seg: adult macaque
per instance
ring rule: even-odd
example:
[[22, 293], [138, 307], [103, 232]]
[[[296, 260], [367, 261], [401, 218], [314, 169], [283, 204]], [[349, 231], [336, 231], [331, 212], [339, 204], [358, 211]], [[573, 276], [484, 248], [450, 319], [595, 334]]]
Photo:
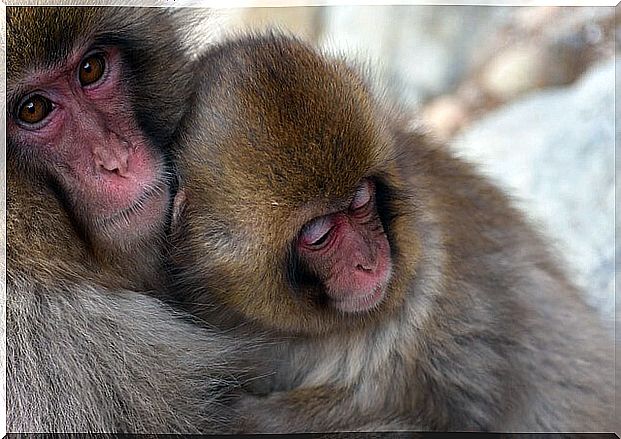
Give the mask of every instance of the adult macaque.
[[104, 264], [114, 265], [142, 284], [149, 276], [143, 272], [159, 270], [160, 256], [156, 251], [138, 265], [126, 263], [137, 250], [147, 255], [153, 247], [153, 242], [166, 228], [172, 185], [169, 147], [180, 119], [187, 108], [192, 88], [191, 63], [177, 33], [181, 25], [169, 10], [148, 8], [34, 7], [8, 7], [7, 12], [7, 111], [8, 153], [21, 174], [42, 174], [67, 210], [74, 226]]
[[182, 130], [184, 150], [178, 165], [183, 179], [173, 264], [176, 268], [174, 289], [193, 312], [225, 328], [244, 322], [248, 328], [270, 329], [276, 341], [267, 354], [276, 370], [268, 397], [247, 397], [238, 407], [247, 417], [246, 431], [274, 432], [389, 429], [527, 431], [608, 431], [612, 404], [612, 345], [594, 313], [586, 306], [544, 240], [531, 228], [502, 192], [445, 149], [419, 135], [405, 132], [399, 121], [370, 92], [363, 79], [343, 62], [327, 59], [300, 42], [276, 36], [235, 40], [212, 49], [202, 60], [204, 74], [198, 98]]
[[191, 65], [178, 37], [179, 24], [170, 12], [162, 9], [11, 7], [7, 8], [7, 130], [8, 134], [7, 309], [7, 431], [12, 432], [93, 432], [188, 433], [230, 431], [234, 416], [223, 404], [225, 395], [236, 385], [233, 349], [243, 349], [242, 343], [206, 330], [143, 292], [160, 287], [162, 241], [169, 219], [172, 183], [168, 149], [191, 95]]

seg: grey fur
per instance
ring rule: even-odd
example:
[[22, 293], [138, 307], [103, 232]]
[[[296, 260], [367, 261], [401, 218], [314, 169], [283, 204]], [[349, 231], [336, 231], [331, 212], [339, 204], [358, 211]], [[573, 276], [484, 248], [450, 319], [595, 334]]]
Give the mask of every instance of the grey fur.
[[[340, 162], [345, 157], [364, 157], [363, 143], [372, 141], [355, 130], [352, 141], [345, 133], [335, 140], [326, 133], [341, 133], [365, 123], [369, 133], [378, 125], [391, 134], [381, 138], [395, 153], [386, 153], [379, 141], [375, 154], [398, 168], [399, 178], [407, 182], [407, 191], [398, 199], [400, 232], [395, 245], [416, 237], [422, 250], [399, 310], [380, 319], [346, 316], [339, 321], [326, 308], [301, 306], [288, 316], [291, 331], [280, 321], [271, 328], [283, 332], [266, 356], [273, 359], [274, 374], [269, 395], [244, 397], [238, 407], [248, 418], [247, 432], [347, 431], [362, 430], [605, 431], [612, 430], [614, 354], [612, 339], [562, 269], [564, 263], [512, 205], [507, 196], [445, 148], [416, 133], [404, 133], [399, 122], [377, 104], [375, 120], [366, 121], [351, 108], [365, 108], [375, 100], [350, 79], [351, 71], [296, 41], [274, 35], [235, 40], [214, 49], [214, 60], [207, 57], [201, 103], [191, 120], [182, 170], [191, 197], [176, 259], [182, 263], [176, 280], [194, 312], [223, 324], [240, 319], [265, 329], [284, 313], [267, 313], [301, 296], [283, 279], [284, 260], [269, 270], [252, 264], [257, 255], [277, 253], [265, 236], [285, 247], [297, 238], [296, 226], [284, 227], [285, 207], [302, 205], [299, 194], [323, 202], [327, 187], [350, 177], [346, 174], [357, 162]], [[311, 323], [317, 310], [323, 310], [327, 329], [322, 334]], [[231, 244], [211, 250], [211, 236], [220, 236]], [[241, 195], [220, 181], [251, 189]], [[347, 111], [355, 115], [341, 125], [333, 126]], [[296, 132], [284, 141], [272, 134]], [[243, 233], [248, 223], [261, 230]], [[270, 281], [270, 296], [260, 289]], [[363, 167], [356, 175], [367, 176], [370, 170]], [[342, 111], [333, 107], [333, 102], [344, 102]], [[230, 284], [244, 289], [243, 298]], [[337, 70], [343, 77], [324, 76]], [[219, 80], [224, 83], [219, 89], [210, 86]], [[317, 180], [319, 189], [306, 189]], [[381, 161], [379, 169], [385, 172], [388, 165]], [[291, 219], [299, 213], [287, 208]], [[228, 213], [218, 218], [218, 209]], [[217, 208], [208, 204], [216, 198]]]
[[[16, 136], [8, 139], [7, 298], [7, 430], [14, 433], [75, 432], [195, 433], [230, 431], [235, 419], [227, 403], [248, 368], [236, 362], [237, 350], [248, 351], [247, 346], [223, 334], [217, 334], [151, 296], [163, 271], [161, 252], [162, 237], [125, 249], [122, 235], [115, 239], [124, 252], [122, 258], [95, 258], [79, 215], [65, 203], [67, 195], [42, 165], [46, 160]], [[167, 154], [192, 90], [191, 60], [177, 33], [181, 25], [180, 15], [160, 8], [82, 8], [12, 7], [7, 10], [8, 83], [7, 106], [9, 119], [23, 95], [32, 67], [54, 65], [69, 53], [71, 45], [102, 41], [120, 46], [128, 66], [136, 69], [124, 79], [133, 94], [133, 108], [139, 124], [163, 154]]]
[[228, 371], [226, 359], [233, 356], [236, 343], [222, 335], [217, 336], [193, 323], [187, 322], [156, 299], [132, 292], [111, 291], [91, 285], [69, 285], [51, 290], [36, 289], [29, 283], [12, 279], [9, 285], [9, 299], [7, 313], [7, 349], [8, 377], [7, 382], [8, 432], [126, 432], [149, 433], [192, 433], [226, 431], [232, 416], [219, 398], [237, 383]]

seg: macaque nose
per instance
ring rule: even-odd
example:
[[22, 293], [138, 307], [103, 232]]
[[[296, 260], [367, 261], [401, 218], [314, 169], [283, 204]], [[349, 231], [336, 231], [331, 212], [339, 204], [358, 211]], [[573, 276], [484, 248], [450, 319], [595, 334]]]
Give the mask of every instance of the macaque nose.
[[126, 176], [128, 171], [129, 155], [129, 142], [117, 138], [112, 140], [108, 143], [103, 145], [99, 145], [94, 148], [93, 153], [96, 166], [101, 167], [107, 171], [115, 173], [122, 177]]
[[377, 272], [379, 263], [378, 262], [378, 257], [369, 251], [369, 254], [365, 254], [366, 252], [359, 254], [355, 261], [355, 271], [364, 273], [369, 274], [373, 274]]
[[354, 272], [358, 274], [374, 275], [378, 271], [379, 261], [378, 252], [371, 243], [369, 245], [369, 240], [365, 240], [362, 236], [359, 235], [355, 237], [355, 249], [352, 253], [352, 258], [351, 262], [354, 268]]

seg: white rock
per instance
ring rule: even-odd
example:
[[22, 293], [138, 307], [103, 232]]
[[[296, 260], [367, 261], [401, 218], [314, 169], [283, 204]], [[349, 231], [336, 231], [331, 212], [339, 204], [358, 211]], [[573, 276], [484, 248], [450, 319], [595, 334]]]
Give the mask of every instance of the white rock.
[[463, 132], [454, 142], [454, 146], [463, 156], [481, 164], [486, 173], [518, 197], [519, 203], [536, 222], [555, 240], [558, 249], [569, 263], [570, 269], [579, 285], [587, 291], [589, 302], [600, 310], [606, 320], [614, 319], [614, 262], [615, 250], [614, 237], [615, 116], [615, 65], [613, 60], [595, 67], [572, 86], [536, 92], [490, 114]]

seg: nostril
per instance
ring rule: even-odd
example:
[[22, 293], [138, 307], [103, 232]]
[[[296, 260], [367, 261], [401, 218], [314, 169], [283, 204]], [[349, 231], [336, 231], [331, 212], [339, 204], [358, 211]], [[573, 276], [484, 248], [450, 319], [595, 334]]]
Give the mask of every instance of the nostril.
[[117, 166], [112, 161], [103, 159], [104, 158], [98, 158], [95, 162], [96, 166], [102, 170], [105, 171], [111, 172], [115, 172], [117, 168]]
[[96, 160], [96, 164], [102, 169], [109, 173], [119, 175], [117, 176], [125, 177], [128, 171], [128, 156], [121, 156], [103, 155]]
[[130, 150], [132, 146], [127, 140], [121, 139], [117, 136], [110, 139], [109, 143], [103, 143], [95, 146], [93, 150], [94, 163], [103, 170], [111, 174], [115, 174], [121, 177], [126, 177], [128, 173], [129, 169]]
[[99, 167], [99, 168], [108, 173], [119, 173], [119, 164], [116, 162], [112, 160], [101, 160], [96, 163]]
[[363, 266], [362, 264], [357, 264], [356, 269], [360, 271], [363, 271], [369, 273], [373, 271], [373, 269], [367, 266]]

